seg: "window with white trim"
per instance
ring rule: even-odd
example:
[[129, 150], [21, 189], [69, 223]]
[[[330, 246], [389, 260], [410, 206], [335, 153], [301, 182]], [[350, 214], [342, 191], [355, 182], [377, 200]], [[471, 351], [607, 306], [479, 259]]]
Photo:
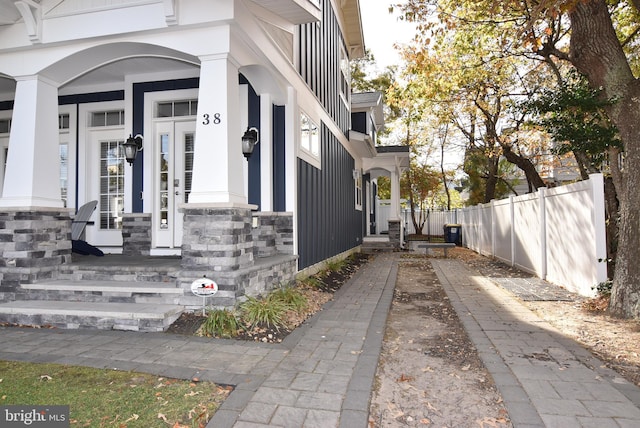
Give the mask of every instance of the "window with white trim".
[[350, 64], [345, 47], [341, 45], [340, 48], [340, 89], [341, 95], [345, 104], [350, 105], [350, 96], [351, 92], [350, 85], [351, 78], [350, 69]]
[[320, 160], [320, 150], [319, 131], [318, 127], [305, 113], [301, 112], [300, 118], [301, 139], [300, 140], [301, 148], [316, 158]]
[[362, 200], [363, 196], [362, 187], [362, 175], [360, 170], [354, 168], [353, 172], [355, 195], [355, 209], [361, 211], [363, 203]]

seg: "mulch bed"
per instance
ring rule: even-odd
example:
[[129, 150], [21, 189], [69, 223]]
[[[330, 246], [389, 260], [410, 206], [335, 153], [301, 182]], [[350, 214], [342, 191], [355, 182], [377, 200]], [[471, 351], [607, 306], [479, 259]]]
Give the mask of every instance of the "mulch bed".
[[[341, 286], [349, 280], [357, 270], [369, 261], [369, 256], [361, 253], [356, 253], [344, 261], [345, 263], [340, 270], [332, 271], [324, 271], [312, 276], [317, 280], [313, 291], [330, 294], [325, 300], [330, 300], [332, 295], [339, 290]], [[278, 328], [259, 325], [249, 329], [241, 329], [238, 335], [233, 339], [247, 341], [253, 341], [269, 343], [278, 343], [283, 341], [296, 327], [290, 329], [283, 327]], [[193, 312], [184, 312], [166, 331], [165, 333], [187, 335], [196, 335], [199, 329], [204, 322], [206, 318], [200, 310]], [[299, 325], [314, 314], [317, 310], [321, 310], [321, 305], [316, 305], [317, 309], [312, 312], [303, 320], [297, 320], [293, 323]], [[312, 290], [306, 293], [308, 299], [313, 298], [314, 294]]]

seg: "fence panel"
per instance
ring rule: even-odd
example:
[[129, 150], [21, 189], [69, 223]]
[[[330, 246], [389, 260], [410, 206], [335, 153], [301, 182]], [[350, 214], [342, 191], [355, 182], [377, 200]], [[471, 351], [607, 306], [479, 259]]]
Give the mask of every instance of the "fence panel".
[[[603, 236], [598, 236], [598, 223], [604, 223], [604, 213], [599, 211], [597, 207], [600, 203], [604, 205], [604, 195], [599, 202], [598, 197], [599, 192], [594, 192], [594, 188], [603, 187], [602, 175], [599, 183], [595, 177], [591, 180], [578, 183], [571, 187], [567, 186], [548, 190], [546, 194], [546, 237], [548, 258], [547, 259], [547, 279], [555, 283], [564, 284], [574, 284], [573, 288], [581, 294], [590, 295], [594, 293], [592, 287], [606, 279], [606, 263], [597, 261], [606, 259], [606, 243]], [[593, 269], [594, 262], [597, 269]], [[602, 214], [600, 219], [597, 214]]]
[[506, 199], [493, 202], [493, 213], [494, 217], [492, 223], [493, 231], [494, 253], [497, 258], [508, 263], [512, 260], [512, 240], [511, 238], [513, 225], [512, 218], [512, 204], [510, 199]]
[[548, 190], [542, 189], [536, 193], [463, 209], [458, 215], [462, 224], [463, 244], [469, 248], [484, 255], [492, 256], [583, 295], [592, 296], [595, 292], [591, 287], [607, 279], [606, 264], [600, 261], [606, 258], [606, 247], [604, 213], [604, 187], [602, 174], [594, 174], [586, 181]]

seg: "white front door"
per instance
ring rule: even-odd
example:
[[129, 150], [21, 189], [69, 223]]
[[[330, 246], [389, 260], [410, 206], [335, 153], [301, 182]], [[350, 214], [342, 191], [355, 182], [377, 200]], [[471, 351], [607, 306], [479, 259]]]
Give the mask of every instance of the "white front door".
[[191, 190], [191, 183], [193, 163], [193, 154], [196, 126], [195, 121], [159, 121], [154, 124], [153, 159], [153, 212], [154, 242], [156, 248], [178, 248], [182, 246], [183, 223], [183, 214], [178, 211], [180, 204], [187, 203], [189, 194]]
[[87, 171], [86, 176], [88, 180], [86, 201], [97, 200], [98, 204], [91, 218], [94, 224], [86, 227], [86, 239], [90, 244], [98, 246], [122, 246], [122, 215], [124, 211], [125, 189], [125, 168], [128, 167], [121, 146], [124, 142], [124, 131], [120, 128], [100, 130], [90, 130], [87, 151]]

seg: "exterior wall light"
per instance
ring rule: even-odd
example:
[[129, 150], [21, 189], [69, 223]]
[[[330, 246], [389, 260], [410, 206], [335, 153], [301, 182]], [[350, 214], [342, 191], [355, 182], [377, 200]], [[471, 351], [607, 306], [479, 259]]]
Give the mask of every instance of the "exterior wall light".
[[247, 161], [253, 152], [255, 146], [259, 141], [258, 134], [258, 130], [254, 127], [250, 127], [252, 128], [247, 128], [247, 130], [242, 137], [242, 148], [243, 154]]
[[136, 158], [137, 152], [141, 151], [142, 149], [143, 135], [138, 134], [134, 137], [130, 136], [122, 146], [123, 147], [126, 160], [131, 166]]

